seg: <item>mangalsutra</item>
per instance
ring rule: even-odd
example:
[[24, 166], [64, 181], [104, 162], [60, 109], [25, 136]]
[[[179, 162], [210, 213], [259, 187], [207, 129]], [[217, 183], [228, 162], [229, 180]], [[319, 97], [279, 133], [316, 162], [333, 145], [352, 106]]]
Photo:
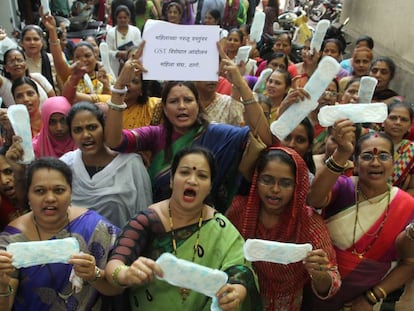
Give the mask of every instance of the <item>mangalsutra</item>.
[[[45, 264], [48, 270], [50, 276], [53, 282], [54, 287], [57, 294], [59, 298], [63, 300], [65, 304], [67, 304], [69, 299], [73, 294], [73, 289], [68, 293], [66, 294], [59, 291], [58, 292], [58, 288], [54, 273], [53, 273], [51, 268], [49, 264]], [[61, 228], [58, 231], [54, 232], [48, 231], [43, 228], [42, 229], [44, 232], [54, 234], [61, 231], [67, 224], [68, 228], [69, 236], [72, 237], [72, 235], [70, 227], [69, 217], [68, 212], [66, 215], [67, 219], [67, 223]], [[42, 240], [39, 228], [40, 226], [37, 222], [35, 216], [33, 215], [32, 219], [40, 242]]]
[[[172, 241], [173, 253], [176, 257], [177, 255], [177, 243], [176, 241], [174, 228], [173, 221], [170, 204], [168, 205], [169, 219], [170, 224]], [[192, 262], [194, 262], [196, 253], [197, 253], [199, 244], [200, 233], [203, 220], [203, 209], [202, 207], [198, 223], [198, 228], [197, 235], [195, 243], [193, 247], [193, 251]], [[190, 293], [190, 289], [180, 287], [179, 292], [182, 298], [182, 303], [186, 300]]]
[[[391, 194], [390, 193], [390, 189], [388, 189], [387, 194], [388, 196], [387, 205], [383, 219], [377, 230], [372, 234], [365, 233], [366, 235], [374, 237], [372, 241], [363, 251], [359, 252], [356, 248], [355, 244], [356, 240], [356, 229], [358, 224], [363, 231], [363, 229], [358, 219], [359, 205], [358, 194], [360, 193], [362, 194], [358, 185], [357, 184], [355, 193], [356, 207], [356, 211], [354, 227], [353, 234], [353, 248], [352, 253], [357, 256], [361, 259], [363, 259], [366, 253], [370, 250], [377, 240], [387, 219], [388, 214], [389, 210], [390, 198]], [[372, 204], [371, 201], [367, 200]], [[363, 194], [364, 198], [365, 200], [365, 196]]]

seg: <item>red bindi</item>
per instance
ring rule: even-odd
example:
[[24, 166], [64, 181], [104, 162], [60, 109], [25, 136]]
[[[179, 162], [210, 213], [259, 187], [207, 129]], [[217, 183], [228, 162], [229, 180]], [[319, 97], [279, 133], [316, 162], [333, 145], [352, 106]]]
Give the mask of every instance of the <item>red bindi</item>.
[[195, 167], [193, 167], [194, 172], [197, 168]]
[[374, 155], [378, 154], [378, 148], [374, 147], [373, 149], [373, 153]]

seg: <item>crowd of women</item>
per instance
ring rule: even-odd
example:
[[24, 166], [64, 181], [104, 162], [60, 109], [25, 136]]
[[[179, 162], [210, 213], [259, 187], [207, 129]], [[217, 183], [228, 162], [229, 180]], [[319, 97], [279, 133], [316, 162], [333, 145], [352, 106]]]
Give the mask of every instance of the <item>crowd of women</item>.
[[[30, 25], [23, 30], [19, 48], [9, 49], [4, 55], [4, 73], [0, 78], [0, 92], [5, 108], [0, 110], [1, 141], [0, 160], [0, 310], [7, 310], [284, 310], [380, 310], [382, 304], [398, 290], [394, 310], [410, 310], [413, 304], [414, 268], [414, 148], [411, 132], [414, 110], [402, 97], [388, 86], [396, 73], [396, 66], [390, 58], [375, 55], [372, 37], [359, 37], [350, 59], [342, 60], [345, 47], [336, 39], [325, 39], [320, 52], [310, 51], [310, 40], [305, 42], [301, 63], [293, 63], [291, 57], [291, 39], [288, 34], [276, 35], [272, 53], [260, 55], [257, 44], [249, 40], [248, 27], [242, 26], [246, 19], [246, 3], [234, 0], [220, 8], [205, 0], [197, 15], [189, 1], [154, 2], [150, 8], [136, 1], [136, 28], [129, 6], [121, 5], [113, 8], [115, 25], [107, 36], [111, 68], [103, 68], [95, 40], [84, 40], [73, 46], [73, 59], [67, 59], [54, 16], [42, 15], [42, 22], [48, 38], [48, 54], [41, 27]], [[219, 81], [143, 81], [144, 67], [140, 59], [145, 45], [140, 42], [147, 17], [163, 18], [172, 23], [221, 25], [223, 38], [217, 46], [220, 56]], [[328, 55], [341, 62], [342, 68], [318, 100], [318, 106], [282, 141], [271, 134], [269, 125], [294, 104], [311, 96], [303, 88], [316, 69], [321, 58]], [[320, 125], [317, 116], [322, 106], [358, 103], [359, 80], [364, 76], [374, 76], [378, 81], [372, 101], [388, 103], [388, 115], [382, 124], [354, 124], [348, 119], [338, 119], [329, 129]], [[212, 299], [192, 289], [172, 285], [162, 278], [166, 273], [157, 261], [162, 253], [171, 253], [181, 259], [224, 272], [229, 278]], [[10, 243], [59, 240], [68, 237], [76, 238], [81, 249], [65, 263], [50, 263], [17, 268], [15, 255], [6, 249]], [[246, 260], [243, 249], [247, 238], [294, 244], [310, 244], [313, 248], [297, 262], [287, 264]], [[24, 155], [21, 137], [15, 135], [6, 108], [15, 104], [25, 104], [29, 114], [35, 160], [28, 165], [20, 163]], [[235, 65], [237, 50], [244, 45], [252, 45], [248, 62]], [[249, 162], [253, 146], [258, 139], [266, 146]], [[261, 72], [267, 69], [273, 71], [262, 85], [258, 85]], [[275, 18], [274, 2], [269, 1], [268, 13]], [[71, 286], [76, 278], [80, 279], [80, 287]], [[245, 169], [250, 164], [254, 172]]]

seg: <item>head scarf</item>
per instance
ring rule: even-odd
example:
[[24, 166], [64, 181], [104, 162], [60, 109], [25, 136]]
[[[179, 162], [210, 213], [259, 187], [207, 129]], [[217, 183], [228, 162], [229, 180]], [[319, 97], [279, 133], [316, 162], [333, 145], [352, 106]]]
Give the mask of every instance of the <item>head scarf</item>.
[[36, 158], [47, 156], [56, 157], [60, 157], [65, 153], [72, 150], [76, 149], [75, 144], [69, 134], [65, 138], [59, 139], [54, 138], [49, 132], [49, 119], [53, 113], [60, 113], [66, 116], [70, 110], [71, 106], [67, 99], [62, 96], [55, 96], [47, 99], [42, 105], [41, 110], [42, 128], [37, 136], [33, 138], [33, 146]]
[[[311, 220], [309, 208], [306, 205], [306, 198], [309, 187], [308, 169], [303, 159], [293, 149], [282, 147], [273, 147], [268, 150], [282, 150], [288, 154], [293, 160], [296, 166], [295, 187], [293, 195], [289, 205], [281, 216], [279, 223], [273, 228], [266, 231], [266, 236], [258, 236], [259, 217], [261, 203], [257, 188], [258, 171], [255, 171], [246, 207], [240, 222], [240, 232], [245, 239], [252, 238], [259, 238], [281, 242], [300, 243], [308, 243], [317, 239], [320, 229]], [[261, 295], [267, 298], [269, 302], [266, 310], [275, 310], [275, 305], [284, 300], [284, 305], [293, 306], [296, 293], [310, 280], [309, 276], [302, 262], [294, 263], [286, 265], [258, 261], [253, 264], [256, 271], [259, 271], [270, 278], [271, 282], [265, 280], [263, 282], [259, 279]]]

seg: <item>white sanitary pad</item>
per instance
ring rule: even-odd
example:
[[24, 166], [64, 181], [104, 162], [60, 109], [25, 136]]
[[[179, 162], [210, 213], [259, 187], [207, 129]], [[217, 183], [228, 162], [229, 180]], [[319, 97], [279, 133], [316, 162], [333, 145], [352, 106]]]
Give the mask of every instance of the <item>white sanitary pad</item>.
[[169, 253], [163, 253], [156, 261], [160, 266], [163, 271], [163, 277], [161, 279], [166, 281], [172, 285], [179, 287], [187, 288], [213, 298], [213, 302], [211, 306], [211, 310], [221, 310], [218, 306], [217, 296], [215, 296], [218, 290], [227, 283], [228, 277], [226, 273], [216, 269], [212, 269], [186, 260], [180, 259]]
[[384, 103], [369, 103], [367, 104], [341, 104], [333, 106], [325, 106], [321, 108], [318, 114], [318, 119], [321, 126], [325, 127], [332, 126], [334, 122], [340, 119], [348, 118], [355, 123], [380, 123], [384, 121], [387, 117], [388, 112], [387, 109], [387, 105]]
[[312, 245], [307, 243], [308, 244], [303, 244], [285, 243], [265, 240], [255, 239], [248, 239], [244, 246], [244, 255], [247, 260], [252, 261], [263, 261], [276, 263], [281, 264], [288, 264], [297, 262], [303, 260], [312, 249]]
[[59, 239], [43, 241], [23, 242], [10, 243], [5, 250], [13, 254], [13, 265], [17, 268], [28, 267], [38, 265], [54, 263], [67, 263], [72, 255], [80, 252], [79, 244], [76, 238], [71, 237], [69, 238]]

